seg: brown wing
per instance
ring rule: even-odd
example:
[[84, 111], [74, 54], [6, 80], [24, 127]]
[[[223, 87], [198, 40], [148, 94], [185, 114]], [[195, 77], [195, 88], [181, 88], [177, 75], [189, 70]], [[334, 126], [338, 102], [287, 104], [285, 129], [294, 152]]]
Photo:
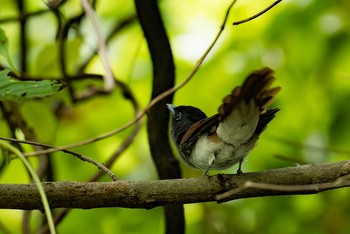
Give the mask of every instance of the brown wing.
[[181, 142], [180, 143], [180, 148], [183, 152], [190, 153], [192, 146], [197, 140], [200, 136], [204, 134], [206, 135], [210, 134], [215, 133], [217, 127], [219, 123], [219, 117], [220, 117], [217, 113], [216, 115], [206, 118], [192, 125], [186, 132], [182, 138]]

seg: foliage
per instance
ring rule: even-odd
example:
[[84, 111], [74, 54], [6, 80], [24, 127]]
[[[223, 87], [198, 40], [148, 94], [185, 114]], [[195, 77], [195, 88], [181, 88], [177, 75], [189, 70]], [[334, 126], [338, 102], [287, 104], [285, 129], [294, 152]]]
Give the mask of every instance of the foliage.
[[[348, 1], [283, 1], [273, 9], [254, 21], [234, 27], [232, 22], [251, 16], [271, 4], [266, 1], [237, 1], [230, 15], [225, 31], [205, 62], [191, 81], [175, 94], [175, 104], [185, 104], [199, 107], [209, 115], [214, 114], [223, 96], [243, 80], [246, 74], [265, 65], [276, 70], [276, 84], [283, 87], [273, 104], [281, 110], [243, 166], [243, 171], [255, 171], [306, 163], [338, 161], [349, 159], [350, 123], [349, 93], [350, 85], [350, 58], [347, 54], [350, 48], [350, 5]], [[27, 139], [59, 146], [91, 138], [119, 127], [134, 117], [134, 109], [120, 88], [105, 96], [98, 92], [92, 98], [78, 99], [101, 86], [101, 80], [94, 77], [87, 77], [79, 82], [72, 79], [70, 89], [65, 89], [53, 96], [38, 100], [21, 101], [15, 105], [11, 102], [1, 102], [0, 136], [25, 135]], [[187, 233], [345, 233], [350, 230], [349, 217], [349, 188], [316, 195], [246, 199], [217, 205], [213, 203], [185, 205]], [[36, 78], [68, 78], [81, 69], [85, 73], [104, 74], [104, 68], [95, 53], [96, 39], [88, 20], [77, 18], [82, 12], [79, 1], [64, 1], [58, 10], [62, 21], [41, 1], [26, 1], [26, 12], [43, 12], [32, 17], [27, 26], [27, 62], [25, 75]], [[152, 71], [151, 62], [141, 29], [134, 18], [135, 12], [132, 1], [120, 1], [114, 2], [101, 0], [96, 2], [96, 10], [104, 36], [108, 38], [109, 54], [113, 71], [118, 79], [129, 86], [141, 106], [145, 107], [150, 100]], [[175, 59], [177, 83], [183, 80], [212, 40], [219, 28], [229, 1], [175, 1], [163, 0], [160, 4], [163, 19], [170, 38]], [[150, 210], [102, 209], [72, 211], [57, 228], [61, 233], [162, 233], [164, 224], [162, 209]], [[158, 179], [148, 151], [146, 131], [144, 125], [133, 143], [118, 159], [111, 169], [122, 179], [148, 180]], [[0, 25], [8, 39], [8, 55], [13, 61], [13, 67], [20, 71], [23, 66], [20, 58], [21, 36], [18, 20], [6, 21], [7, 18], [18, 17], [16, 1], [4, 0], [0, 9]], [[86, 181], [96, 172], [96, 168], [62, 153], [53, 153], [50, 157], [52, 168], [51, 180]], [[78, 147], [73, 150], [103, 163], [116, 150], [132, 130], [128, 129], [120, 134], [96, 143]], [[0, 183], [29, 183], [29, 177], [19, 160], [12, 160], [0, 174]], [[17, 211], [0, 210], [0, 232], [20, 233], [21, 213]], [[5, 114], [15, 110], [15, 106], [27, 124], [28, 129], [34, 129], [37, 139], [29, 139], [23, 128], [11, 129]], [[60, 39], [63, 26], [71, 22], [66, 38], [66, 53], [62, 55], [60, 51]], [[182, 165], [183, 177], [199, 177], [202, 172], [189, 169]], [[57, 92], [60, 84], [54, 84], [55, 90], [39, 91], [39, 98]], [[32, 226], [40, 226], [40, 212], [33, 212]], [[10, 61], [3, 56], [0, 60], [0, 67], [8, 67]], [[127, 19], [131, 19], [114, 34], [110, 32]], [[23, 144], [21, 149], [26, 153], [37, 149]], [[29, 160], [36, 168], [41, 163], [35, 156]], [[66, 64], [65, 72], [59, 67], [62, 57]], [[20, 84], [39, 84], [34, 81], [16, 81]], [[52, 81], [46, 81], [45, 87], [52, 86]], [[237, 168], [231, 168], [225, 173], [233, 173]], [[7, 73], [3, 71], [1, 77], [7, 78]]]
[[53, 81], [46, 80], [36, 81], [23, 81], [11, 82], [9, 75], [8, 77], [9, 70], [0, 71], [0, 100], [14, 100], [18, 101], [26, 99], [45, 97], [57, 93], [62, 84]]

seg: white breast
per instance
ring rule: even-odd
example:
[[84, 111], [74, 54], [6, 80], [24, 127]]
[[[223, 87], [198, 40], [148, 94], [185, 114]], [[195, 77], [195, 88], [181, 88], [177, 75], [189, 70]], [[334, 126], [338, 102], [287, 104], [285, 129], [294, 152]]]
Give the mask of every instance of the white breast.
[[207, 170], [212, 161], [214, 161], [213, 165], [209, 168], [212, 169], [221, 170], [226, 169], [238, 163], [242, 158], [246, 157], [248, 153], [252, 150], [255, 144], [256, 139], [252, 139], [245, 144], [237, 147], [233, 147], [232, 145], [227, 144], [223, 142], [213, 144], [209, 141], [208, 137], [201, 137], [197, 142], [196, 146], [192, 152], [191, 160], [195, 167], [200, 169]]

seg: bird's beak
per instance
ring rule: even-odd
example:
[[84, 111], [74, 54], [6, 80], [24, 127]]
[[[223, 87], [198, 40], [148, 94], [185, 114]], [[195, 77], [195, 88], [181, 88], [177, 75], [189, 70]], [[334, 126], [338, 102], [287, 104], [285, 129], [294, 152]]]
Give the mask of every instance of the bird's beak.
[[175, 106], [171, 104], [166, 104], [167, 108], [174, 114], [175, 114], [175, 109], [174, 111], [175, 107]]

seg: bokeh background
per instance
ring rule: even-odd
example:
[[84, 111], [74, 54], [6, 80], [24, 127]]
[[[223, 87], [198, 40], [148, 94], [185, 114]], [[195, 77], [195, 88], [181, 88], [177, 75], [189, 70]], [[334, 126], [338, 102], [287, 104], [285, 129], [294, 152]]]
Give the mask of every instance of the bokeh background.
[[[349, 160], [350, 124], [350, 2], [346, 0], [330, 1], [302, 0], [285, 0], [258, 19], [238, 26], [232, 26], [232, 22], [246, 18], [267, 7], [272, 1], [247, 0], [238, 2], [233, 8], [222, 36], [190, 83], [176, 93], [174, 103], [199, 107], [210, 116], [215, 113], [223, 97], [249, 73], [264, 66], [269, 66], [276, 71], [276, 85], [283, 86], [273, 105], [282, 109], [261, 138], [258, 145], [243, 164], [243, 172], [266, 170], [281, 167], [294, 166], [298, 163], [316, 163]], [[287, 234], [338, 233], [350, 233], [350, 189], [344, 188], [315, 195], [272, 197], [244, 199], [221, 204], [209, 203], [185, 205], [187, 233], [283, 233]], [[57, 145], [64, 145], [96, 136], [116, 128], [133, 118], [132, 106], [117, 89], [112, 95], [98, 97], [75, 105], [70, 104], [66, 89], [52, 97], [41, 100], [20, 102], [21, 111], [42, 142]], [[179, 83], [185, 78], [216, 35], [230, 1], [193, 0], [179, 1], [159, 0], [162, 15], [171, 43], [176, 66], [176, 79]], [[162, 207], [148, 210], [111, 208], [72, 211], [58, 227], [59, 233], [163, 233], [164, 224]], [[152, 68], [147, 46], [136, 19], [113, 37], [108, 48], [112, 68], [117, 77], [129, 85], [143, 108], [150, 102]], [[58, 64], [56, 35], [57, 23], [52, 13], [46, 13], [31, 18], [28, 23], [28, 46], [29, 57], [28, 73], [32, 76], [47, 76], [60, 77]], [[120, 157], [112, 169], [123, 180], [147, 180], [158, 179], [149, 152], [145, 124], [142, 129], [132, 144]], [[89, 21], [85, 19], [81, 30], [69, 33], [68, 48], [69, 72], [96, 48], [96, 38]], [[96, 171], [96, 167], [61, 153], [56, 153], [52, 156], [55, 180], [85, 181]], [[135, 14], [133, 0], [115, 1], [98, 0], [96, 10], [102, 32], [107, 35], [115, 23]], [[1, 0], [0, 14], [0, 27], [4, 29], [9, 40], [10, 55], [16, 67], [19, 63], [19, 23], [1, 21], [6, 18], [18, 16], [17, 1]], [[73, 150], [102, 162], [116, 149], [131, 130], [122, 133], [102, 141]], [[19, 160], [13, 160], [0, 173], [0, 183], [29, 183], [28, 173]], [[0, 233], [20, 233], [22, 210], [0, 210]], [[82, 10], [79, 0], [69, 0], [60, 9], [65, 18], [79, 14]], [[48, 8], [44, 1], [28, 0], [24, 2], [29, 13]], [[104, 74], [103, 67], [97, 56], [85, 71]], [[52, 110], [59, 100], [68, 106], [64, 115], [58, 120]], [[183, 177], [199, 177], [203, 172], [190, 169], [182, 165]], [[9, 130], [5, 122], [0, 119], [0, 136], [9, 136]], [[40, 212], [34, 211], [32, 219], [33, 231], [40, 221]], [[224, 172], [233, 174], [238, 168], [234, 167]], [[0, 56], [0, 63], [6, 66], [6, 60]], [[31, 162], [36, 165], [36, 159], [32, 157]], [[33, 149], [27, 146], [28, 151]]]

